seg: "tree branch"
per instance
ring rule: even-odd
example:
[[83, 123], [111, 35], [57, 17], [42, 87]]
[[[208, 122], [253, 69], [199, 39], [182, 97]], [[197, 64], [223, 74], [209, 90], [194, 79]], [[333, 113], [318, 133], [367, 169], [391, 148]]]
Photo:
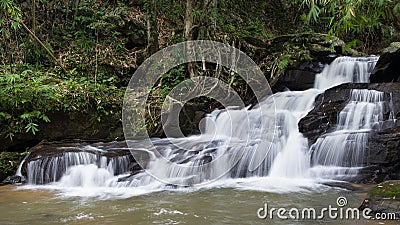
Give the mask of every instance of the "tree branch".
[[23, 21], [19, 21], [19, 22], [30, 35], [42, 46], [51, 57], [62, 69], [65, 73], [68, 73], [65, 67], [51, 52], [39, 38], [29, 29]]

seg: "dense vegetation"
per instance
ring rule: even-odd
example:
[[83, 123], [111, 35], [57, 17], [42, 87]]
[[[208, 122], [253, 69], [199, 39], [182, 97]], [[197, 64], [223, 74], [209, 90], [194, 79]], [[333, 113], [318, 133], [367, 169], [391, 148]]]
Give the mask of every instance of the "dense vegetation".
[[[180, 1], [164, 0], [160, 1], [150, 0], [129, 1], [125, 0], [106, 1], [102, 0], [37, 0], [21, 1], [15, 0], [0, 0], [0, 26], [0, 134], [2, 138], [12, 139], [20, 133], [28, 132], [34, 134], [40, 131], [39, 122], [52, 122], [47, 113], [55, 111], [88, 111], [95, 108], [101, 115], [119, 114], [125, 88], [132, 74], [144, 59], [161, 48], [187, 40], [200, 39], [219, 40], [240, 48], [240, 39], [249, 36], [266, 41], [274, 37], [282, 35], [309, 32], [327, 33], [338, 36], [346, 42], [349, 47], [365, 52], [375, 52], [392, 41], [399, 40], [400, 14], [400, 3], [389, 0], [339, 0], [272, 0], [256, 1], [232, 0]], [[200, 71], [201, 65], [189, 65], [175, 68], [166, 74], [155, 89], [150, 100], [153, 109], [162, 104], [163, 98], [174, 85]], [[221, 69], [222, 79], [246, 95], [245, 86], [237, 76]], [[278, 63], [278, 69], [283, 70], [288, 66], [288, 60], [281, 53]], [[294, 46], [289, 48], [293, 54], [301, 49], [301, 46]], [[214, 77], [214, 72], [210, 69], [206, 75]], [[156, 125], [149, 123], [150, 129], [156, 129]], [[197, 102], [203, 104], [206, 100], [200, 98]]]

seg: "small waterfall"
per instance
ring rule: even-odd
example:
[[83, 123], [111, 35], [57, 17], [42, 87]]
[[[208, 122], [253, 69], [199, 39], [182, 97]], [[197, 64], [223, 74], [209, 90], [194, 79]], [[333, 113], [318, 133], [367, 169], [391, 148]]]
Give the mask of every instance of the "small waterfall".
[[33, 184], [44, 184], [59, 181], [64, 175], [73, 173], [72, 169], [76, 166], [81, 166], [81, 168], [86, 165], [91, 165], [106, 171], [113, 176], [129, 172], [132, 168], [132, 164], [131, 162], [133, 157], [130, 155], [120, 156], [109, 158], [107, 156], [101, 155], [101, 152], [64, 152], [56, 156], [50, 157], [42, 157], [38, 159], [30, 161], [27, 165], [27, 171], [28, 183]]
[[15, 175], [19, 177], [23, 177], [22, 171], [22, 167], [24, 164], [26, 160], [29, 156], [30, 153], [28, 153], [24, 158], [19, 165], [15, 174]]
[[322, 72], [316, 76], [315, 81], [314, 88], [321, 89], [325, 90], [332, 87], [339, 85], [343, 83], [369, 83], [369, 77], [375, 66], [379, 58], [380, 57], [374, 56], [368, 57], [361, 57], [357, 58], [351, 57], [340, 57], [336, 59], [328, 66], [326, 66]]
[[[352, 90], [350, 102], [340, 113], [336, 130], [322, 137], [309, 149], [308, 142], [299, 131], [297, 122], [313, 108], [315, 97], [330, 87], [347, 82], [368, 82], [370, 73], [379, 58], [374, 56], [363, 58], [340, 57], [324, 68], [323, 72], [316, 76], [315, 88], [304, 91], [289, 91], [277, 93], [255, 106], [241, 109], [232, 108], [216, 110], [207, 116], [205, 132], [200, 135], [177, 139], [153, 139], [153, 148], [139, 142], [135, 143], [134, 154], [150, 159], [145, 169], [158, 178], [176, 185], [187, 186], [216, 179], [224, 180], [235, 178], [262, 177], [300, 179], [307, 178], [324, 177], [328, 174], [352, 175], [357, 173], [358, 169], [364, 165], [365, 151], [368, 140], [368, 132], [379, 127], [383, 120], [383, 108], [386, 101], [384, 93], [371, 90]], [[132, 172], [132, 156], [123, 156], [108, 158], [104, 155], [111, 149], [87, 146], [80, 152], [67, 152], [51, 158], [45, 157], [28, 162], [27, 169], [29, 182], [33, 184], [42, 184], [54, 182], [60, 187], [141, 187], [140, 190], [160, 190], [170, 187], [142, 171]], [[178, 165], [174, 166], [165, 163], [165, 159]]]
[[72, 166], [79, 165], [96, 164], [98, 160], [96, 155], [91, 153], [85, 152], [68, 152], [54, 157], [46, 157], [39, 160], [31, 161], [27, 166], [28, 183], [37, 184], [41, 184], [53, 182], [57, 181], [64, 175], [68, 168]]
[[[312, 161], [314, 165], [328, 166], [326, 171], [323, 167], [317, 167], [317, 173], [324, 177], [333, 178], [346, 175], [356, 175], [358, 170], [353, 168], [361, 167], [368, 163], [368, 157], [366, 157], [369, 132], [374, 129], [378, 130], [381, 124], [384, 120], [384, 108], [388, 101], [385, 101], [384, 93], [379, 91], [363, 89], [356, 89], [351, 90], [350, 101], [338, 115], [338, 122], [335, 131], [329, 133], [318, 139], [311, 149], [313, 153]], [[336, 170], [332, 168], [337, 168]]]

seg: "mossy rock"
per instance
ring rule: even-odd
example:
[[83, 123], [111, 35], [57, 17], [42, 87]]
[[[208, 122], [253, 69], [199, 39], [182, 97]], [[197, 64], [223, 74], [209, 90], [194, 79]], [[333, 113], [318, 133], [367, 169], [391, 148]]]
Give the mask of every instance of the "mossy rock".
[[389, 47], [386, 48], [382, 50], [382, 54], [387, 53], [394, 53], [400, 49], [400, 42], [394, 42], [390, 44]]
[[360, 207], [362, 209], [366, 208], [370, 208], [373, 213], [395, 213], [396, 219], [400, 219], [400, 180], [390, 180], [379, 184], [374, 187], [370, 192], [368, 196], [364, 201]]
[[312, 55], [321, 56], [325, 56], [330, 54], [334, 54], [336, 53], [335, 49], [322, 46], [323, 45], [315, 44], [310, 44], [309, 47], [310, 51]]
[[395, 199], [399, 199], [400, 201], [400, 181], [386, 181], [374, 187], [370, 192], [371, 198], [389, 198], [395, 200]]

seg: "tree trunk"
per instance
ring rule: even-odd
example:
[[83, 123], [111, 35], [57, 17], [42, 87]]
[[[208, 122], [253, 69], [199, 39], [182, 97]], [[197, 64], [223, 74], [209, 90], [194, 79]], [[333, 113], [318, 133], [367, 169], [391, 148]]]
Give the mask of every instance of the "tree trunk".
[[32, 31], [35, 35], [36, 31], [36, 0], [32, 0], [32, 10], [31, 8], [32, 12]]
[[[188, 41], [192, 40], [192, 36], [193, 20], [194, 20], [192, 10], [193, 12], [193, 0], [187, 0], [186, 3], [185, 17], [184, 34], [184, 38], [187, 42]], [[190, 61], [187, 65], [187, 70], [188, 68], [189, 75], [191, 78], [195, 76], [193, 65]], [[186, 46], [186, 53], [191, 54], [192, 49], [190, 45], [188, 43]]]
[[148, 0], [147, 17], [147, 34], [148, 38], [147, 49], [147, 53], [149, 56], [153, 54], [158, 51], [159, 47], [158, 39], [159, 35], [158, 31], [157, 14], [157, 1], [155, 0]]
[[192, 35], [193, 17], [192, 13], [193, 7], [192, 0], [187, 0], [186, 2], [185, 19], [184, 35], [184, 39], [186, 40], [190, 40], [192, 39]]

